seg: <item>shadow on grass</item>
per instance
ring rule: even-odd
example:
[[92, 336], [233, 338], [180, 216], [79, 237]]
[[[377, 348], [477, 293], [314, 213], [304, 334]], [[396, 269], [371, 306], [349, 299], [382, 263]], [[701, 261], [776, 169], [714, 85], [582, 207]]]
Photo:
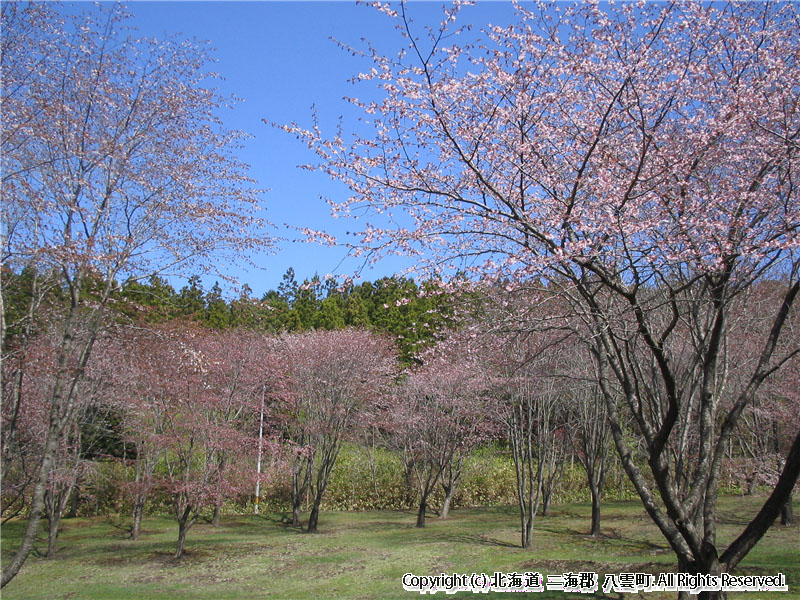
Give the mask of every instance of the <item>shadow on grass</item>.
[[491, 547], [521, 548], [519, 545], [488, 537], [484, 535], [470, 534], [460, 534], [438, 533], [430, 537], [438, 541], [448, 542]]
[[672, 551], [668, 545], [658, 543], [645, 539], [622, 535], [619, 530], [612, 528], [606, 528], [598, 534], [593, 536], [583, 531], [571, 528], [551, 528], [541, 527], [541, 529], [555, 534], [561, 535], [565, 534], [588, 542], [611, 543], [616, 543], [620, 546], [635, 551], [667, 552]]

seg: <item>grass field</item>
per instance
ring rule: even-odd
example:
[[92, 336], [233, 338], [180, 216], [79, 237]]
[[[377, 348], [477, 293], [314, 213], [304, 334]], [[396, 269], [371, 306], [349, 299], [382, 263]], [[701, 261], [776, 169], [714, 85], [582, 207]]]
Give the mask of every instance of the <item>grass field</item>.
[[[676, 571], [674, 555], [637, 502], [619, 502], [604, 505], [601, 537], [586, 537], [590, 508], [582, 504], [556, 506], [549, 517], [537, 517], [533, 549], [520, 549], [516, 507], [454, 510], [446, 522], [431, 517], [425, 530], [415, 529], [413, 512], [380, 511], [357, 513], [334, 512], [322, 514], [319, 534], [304, 534], [281, 523], [278, 515], [227, 517], [218, 528], [200, 522], [187, 534], [187, 555], [178, 562], [172, 558], [178, 525], [167, 519], [153, 518], [145, 520], [143, 536], [136, 543], [126, 538], [126, 531], [102, 519], [64, 519], [56, 559], [30, 557], [19, 574], [2, 592], [3, 599], [185, 599], [328, 598], [383, 599], [419, 597], [416, 593], [404, 591], [401, 585], [402, 574], [428, 575], [457, 572], [538, 571], [544, 575], [583, 571], [599, 572], [601, 587], [604, 573]], [[800, 528], [773, 527], [737, 569], [737, 574], [786, 574], [789, 593], [737, 593], [729, 597], [758, 599], [763, 598], [800, 599]], [[744, 527], [762, 499], [729, 497], [720, 499], [720, 541], [723, 545]], [[590, 598], [624, 598], [619, 593], [588, 595], [545, 592], [533, 594], [482, 594], [477, 597]], [[3, 561], [8, 559], [17, 546], [24, 523], [7, 523], [2, 530]], [[641, 594], [645, 598], [675, 598], [675, 593]], [[474, 597], [465, 591], [454, 597]]]

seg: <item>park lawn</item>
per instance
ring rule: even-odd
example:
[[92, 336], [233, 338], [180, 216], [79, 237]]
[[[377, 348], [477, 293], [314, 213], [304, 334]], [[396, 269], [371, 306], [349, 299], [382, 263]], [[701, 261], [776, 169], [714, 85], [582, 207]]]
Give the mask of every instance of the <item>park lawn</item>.
[[[191, 529], [186, 541], [187, 555], [177, 562], [172, 556], [177, 535], [176, 522], [161, 518], [146, 518], [141, 539], [133, 543], [121, 528], [102, 518], [64, 519], [55, 560], [30, 556], [19, 575], [2, 590], [2, 599], [149, 599], [358, 598], [412, 598], [420, 595], [401, 589], [402, 574], [430, 575], [439, 573], [537, 571], [544, 575], [583, 571], [599, 572], [601, 587], [604, 573], [675, 571], [675, 557], [638, 502], [605, 503], [599, 538], [586, 536], [590, 510], [587, 504], [556, 505], [549, 516], [536, 518], [533, 549], [520, 549], [517, 507], [454, 510], [446, 522], [431, 517], [425, 530], [415, 528], [413, 511], [323, 512], [318, 534], [305, 534], [282, 524], [277, 516], [230, 516], [217, 528], [201, 522]], [[736, 574], [786, 574], [789, 593], [731, 593], [732, 598], [800, 600], [800, 525], [789, 528], [773, 527], [738, 568]], [[721, 497], [719, 539], [724, 544], [745, 526], [763, 498]], [[8, 560], [19, 542], [24, 522], [7, 523], [2, 530], [2, 560]], [[534, 594], [484, 594], [479, 597], [590, 598], [623, 598], [619, 593], [601, 594], [596, 595], [549, 592]], [[676, 597], [675, 593], [640, 594], [653, 600]], [[473, 597], [472, 593], [460, 592], [455, 597]]]

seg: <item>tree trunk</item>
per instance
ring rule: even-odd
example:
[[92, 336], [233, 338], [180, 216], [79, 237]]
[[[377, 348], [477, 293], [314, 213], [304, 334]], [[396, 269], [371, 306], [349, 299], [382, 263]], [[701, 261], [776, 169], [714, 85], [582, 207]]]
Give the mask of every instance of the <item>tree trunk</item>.
[[455, 494], [455, 486], [445, 486], [445, 495], [442, 507], [439, 518], [444, 520], [448, 518], [452, 500]]
[[56, 486], [57, 491], [48, 492], [45, 497], [45, 501], [48, 524], [48, 543], [47, 558], [54, 558], [56, 550], [56, 542], [59, 532], [60, 522], [68, 501], [74, 489], [74, 482], [65, 489], [63, 487], [60, 489]]
[[220, 505], [221, 501], [217, 501], [219, 502], [215, 503], [212, 521], [212, 527], [218, 527], [220, 522]]
[[792, 496], [790, 495], [781, 510], [781, 524], [785, 526], [789, 526], [793, 525], [793, 517], [792, 500]]
[[28, 523], [19, 549], [5, 569], [3, 569], [0, 587], [4, 587], [19, 571], [33, 547], [35, 541], [43, 511], [45, 493], [55, 451], [57, 445], [58, 435], [53, 434], [53, 424], [51, 419], [51, 426], [47, 437], [38, 479], [34, 489], [29, 512]]
[[[716, 547], [712, 544], [708, 542], [703, 542], [701, 562], [699, 572], [703, 574], [718, 576], [723, 572], [720, 564]], [[706, 591], [699, 594], [699, 600], [721, 600], [727, 598], [727, 594], [722, 591]]]
[[134, 504], [133, 513], [133, 521], [131, 529], [131, 539], [135, 541], [139, 538], [145, 503], [144, 500], [137, 497]]
[[65, 516], [65, 518], [73, 518], [77, 517], [77, 512], [80, 499], [80, 479], [78, 479], [74, 488], [72, 494], [70, 498], [70, 508], [68, 512]]
[[416, 527], [421, 528], [425, 528], [425, 522], [427, 506], [427, 497], [423, 497], [420, 502], [416, 523]]
[[[58, 445], [66, 425], [72, 416], [74, 408], [73, 403], [82, 372], [88, 361], [100, 321], [90, 321], [88, 340], [84, 342], [76, 368], [68, 368], [69, 358], [74, 352], [74, 333], [78, 316], [78, 301], [74, 291], [70, 310], [63, 328], [63, 333], [58, 359], [58, 371], [51, 396], [48, 431], [46, 435], [38, 477], [33, 492], [26, 529], [19, 549], [2, 572], [0, 588], [4, 587], [19, 571], [33, 547], [44, 507], [44, 498], [50, 473]], [[83, 283], [81, 276], [74, 280], [73, 290], [80, 290]], [[103, 306], [108, 298], [103, 298]]]
[[550, 507], [552, 494], [552, 490], [548, 490], [543, 492], [542, 497], [542, 516], [549, 516]]
[[310, 514], [307, 529], [307, 533], [313, 533], [317, 532], [318, 523], [319, 515], [319, 504], [315, 498]]
[[293, 499], [292, 520], [292, 526], [296, 527], [300, 527], [300, 512], [302, 499], [298, 498]]
[[300, 465], [300, 466], [294, 469], [292, 480], [292, 526], [297, 527], [301, 526], [300, 519], [300, 514], [302, 507], [304, 497], [309, 488], [312, 472], [311, 474], [312, 462], [307, 456]]
[[[678, 571], [682, 573], [687, 573], [692, 575], [699, 574], [720, 576], [722, 570], [718, 558], [716, 548], [708, 542], [703, 542], [703, 556], [699, 561], [695, 561], [688, 557], [679, 557], [678, 564]], [[705, 591], [701, 592], [696, 596], [686, 591], [681, 591], [678, 596], [679, 600], [689, 600], [693, 598], [697, 598], [697, 600], [724, 600], [727, 596], [726, 592], [720, 591]]]
[[60, 511], [56, 510], [51, 512], [53, 513], [48, 515], [48, 522], [49, 526], [48, 537], [48, 546], [46, 558], [51, 559], [55, 557], [56, 549], [56, 544], [61, 516]]
[[523, 549], [531, 548], [534, 520], [534, 515], [528, 513], [524, 511], [521, 511], [521, 544]]
[[180, 559], [184, 552], [185, 539], [186, 535], [186, 531], [185, 522], [181, 520], [179, 523], [179, 534], [178, 538], [176, 551], [174, 556], [176, 559]]
[[191, 506], [187, 505], [178, 520], [179, 528], [179, 532], [176, 551], [174, 557], [179, 560], [183, 555], [186, 535], [189, 529], [194, 522], [194, 519], [189, 519], [191, 512]]
[[595, 536], [599, 534], [600, 526], [600, 492], [593, 487], [591, 487], [592, 512], [591, 519], [591, 528], [590, 535]]

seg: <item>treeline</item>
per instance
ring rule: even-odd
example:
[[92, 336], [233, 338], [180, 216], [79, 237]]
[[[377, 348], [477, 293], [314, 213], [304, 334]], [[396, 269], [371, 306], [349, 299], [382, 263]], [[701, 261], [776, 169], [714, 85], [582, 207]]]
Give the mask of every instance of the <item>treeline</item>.
[[[315, 330], [335, 330], [350, 327], [363, 328], [390, 336], [395, 341], [402, 364], [414, 364], [416, 355], [434, 341], [436, 332], [453, 320], [452, 298], [431, 281], [418, 284], [412, 279], [394, 276], [361, 283], [340, 285], [333, 279], [323, 281], [317, 276], [298, 282], [293, 268], [288, 268], [276, 290], [268, 290], [261, 298], [253, 296], [250, 286], [244, 285], [237, 298], [226, 298], [218, 282], [204, 291], [199, 275], [190, 277], [185, 285], [176, 290], [164, 277], [152, 276], [145, 282], [130, 282], [118, 287], [112, 298], [115, 318], [150, 324], [181, 320], [218, 330], [241, 328], [274, 334]], [[58, 305], [68, 302], [66, 290], [59, 287], [57, 275], [52, 286], [41, 285], [48, 275], [27, 270], [17, 273], [5, 269], [2, 273], [6, 321], [6, 339], [19, 335], [27, 320], [27, 313], [33, 305], [49, 305], [52, 310], [58, 310]], [[91, 293], [92, 282], [88, 280], [86, 292]], [[32, 298], [34, 291], [42, 296], [39, 300]]]

